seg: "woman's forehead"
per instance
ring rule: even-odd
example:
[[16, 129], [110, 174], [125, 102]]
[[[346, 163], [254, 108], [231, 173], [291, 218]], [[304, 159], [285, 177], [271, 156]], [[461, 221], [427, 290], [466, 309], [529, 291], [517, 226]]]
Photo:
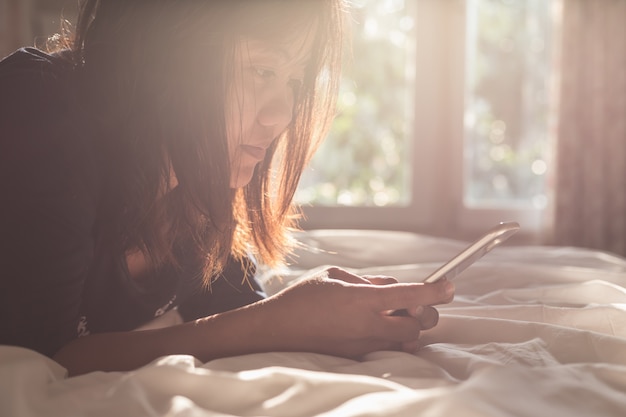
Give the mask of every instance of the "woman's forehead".
[[263, 40], [246, 38], [242, 39], [240, 46], [250, 57], [265, 57], [275, 59], [285, 63], [297, 65], [305, 65], [310, 59], [313, 51], [311, 51], [313, 42], [307, 38], [302, 37], [302, 39], [295, 39], [290, 42], [280, 42]]
[[318, 31], [321, 10], [329, 6], [321, 6], [325, 3], [318, 0], [304, 0], [258, 1], [247, 3], [247, 7], [243, 10], [239, 21], [234, 24], [238, 27], [234, 31], [244, 38], [262, 40], [275, 46], [279, 44], [285, 49], [299, 49], [310, 49], [314, 38], [319, 35]]

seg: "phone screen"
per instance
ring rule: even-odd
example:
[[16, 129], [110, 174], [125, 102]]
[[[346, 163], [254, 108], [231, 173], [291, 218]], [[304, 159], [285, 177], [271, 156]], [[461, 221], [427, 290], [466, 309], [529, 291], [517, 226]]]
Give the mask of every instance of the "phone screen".
[[[428, 283], [433, 283], [444, 277], [451, 280], [457, 276], [463, 271], [494, 248], [506, 240], [520, 229], [519, 223], [514, 222], [504, 222], [499, 224], [490, 230], [426, 278], [423, 282]], [[406, 310], [402, 309], [391, 312], [390, 315], [395, 316], [405, 316], [409, 314]]]
[[505, 222], [498, 225], [490, 230], [445, 264], [430, 275], [423, 281], [428, 283], [435, 282], [444, 277], [449, 280], [453, 279], [468, 267], [494, 248], [506, 240], [520, 229], [519, 223], [514, 222]]

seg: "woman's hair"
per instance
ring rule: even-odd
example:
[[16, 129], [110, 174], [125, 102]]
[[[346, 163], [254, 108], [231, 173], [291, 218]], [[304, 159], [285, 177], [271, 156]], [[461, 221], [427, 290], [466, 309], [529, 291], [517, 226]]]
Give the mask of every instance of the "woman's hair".
[[[124, 251], [139, 249], [147, 255], [154, 266], [175, 261], [177, 250], [191, 248], [204, 259], [204, 284], [222, 270], [228, 255], [241, 259], [250, 253], [263, 263], [277, 266], [292, 247], [288, 232], [297, 226], [297, 213], [291, 202], [302, 171], [326, 133], [334, 113], [343, 44], [344, 0], [85, 0], [82, 5], [72, 44], [74, 61], [84, 83], [82, 90], [87, 101], [95, 110], [98, 133], [102, 137], [103, 155], [113, 155], [117, 163], [109, 173], [103, 230]], [[315, 34], [310, 63], [296, 101], [292, 122], [270, 148], [246, 187], [235, 190], [230, 188], [230, 167], [226, 129], [225, 105], [232, 78], [237, 43], [244, 37], [273, 42], [287, 41], [303, 30]], [[168, 193], [172, 166], [179, 186]], [[120, 226], [111, 230], [111, 223]]]

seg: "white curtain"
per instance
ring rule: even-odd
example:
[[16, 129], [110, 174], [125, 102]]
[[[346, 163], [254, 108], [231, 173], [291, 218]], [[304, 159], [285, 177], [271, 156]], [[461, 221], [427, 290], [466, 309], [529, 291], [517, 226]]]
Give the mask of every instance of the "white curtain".
[[559, 123], [557, 133], [554, 227], [554, 244], [571, 245], [605, 250], [626, 256], [626, 0], [563, 0], [563, 8]]

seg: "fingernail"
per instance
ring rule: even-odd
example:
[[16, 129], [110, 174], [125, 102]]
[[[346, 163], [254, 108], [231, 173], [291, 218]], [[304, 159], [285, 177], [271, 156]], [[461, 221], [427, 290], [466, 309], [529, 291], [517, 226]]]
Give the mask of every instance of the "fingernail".
[[447, 281], [444, 286], [444, 291], [446, 296], [448, 296], [448, 297], [453, 295], [455, 291], [455, 288], [453, 283], [449, 281]]
[[424, 307], [420, 305], [416, 307], [414, 313], [415, 311], [415, 317], [421, 316], [424, 311]]

